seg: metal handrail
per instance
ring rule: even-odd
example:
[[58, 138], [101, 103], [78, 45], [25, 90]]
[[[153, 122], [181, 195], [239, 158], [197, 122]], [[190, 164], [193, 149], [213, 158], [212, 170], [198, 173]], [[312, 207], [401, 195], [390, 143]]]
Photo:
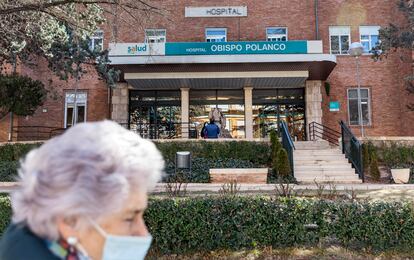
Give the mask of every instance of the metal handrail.
[[338, 140], [341, 136], [341, 132], [338, 131], [316, 122], [313, 122], [309, 124], [309, 134], [311, 141], [316, 141], [318, 137], [319, 138], [325, 140], [334, 145], [339, 146], [339, 142]]
[[[146, 123], [147, 122], [137, 122], [134, 124], [120, 124], [124, 127], [138, 134], [144, 138], [153, 139], [176, 139], [182, 137], [182, 126], [187, 124], [187, 130], [189, 134], [189, 137], [197, 138], [198, 133], [196, 127], [194, 123], [177, 122], [170, 121], [168, 122]], [[197, 136], [191, 136], [195, 134]]]
[[294, 173], [293, 152], [295, 149], [295, 147], [292, 139], [289, 133], [288, 128], [285, 121], [282, 121], [281, 123], [281, 127], [282, 131], [281, 132], [282, 140], [282, 144], [283, 148], [287, 151], [290, 165], [291, 171], [293, 175]]
[[362, 145], [360, 141], [359, 141], [349, 128], [343, 121], [340, 121], [342, 141], [342, 152], [346, 157], [352, 164], [359, 176], [362, 180], [363, 182], [365, 181], [364, 170], [363, 172]]

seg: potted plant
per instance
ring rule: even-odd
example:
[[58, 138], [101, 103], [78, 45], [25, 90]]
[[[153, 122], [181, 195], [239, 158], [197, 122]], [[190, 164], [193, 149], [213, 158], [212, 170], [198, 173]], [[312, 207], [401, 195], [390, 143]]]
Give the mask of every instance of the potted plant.
[[392, 177], [395, 183], [398, 184], [404, 183], [408, 183], [410, 178], [410, 169], [408, 165], [400, 164], [393, 164], [391, 167], [391, 171]]

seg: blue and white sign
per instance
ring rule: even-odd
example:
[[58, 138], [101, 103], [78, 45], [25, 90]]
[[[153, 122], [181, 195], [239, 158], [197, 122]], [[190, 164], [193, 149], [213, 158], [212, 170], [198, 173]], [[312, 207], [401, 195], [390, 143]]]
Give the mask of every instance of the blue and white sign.
[[217, 42], [213, 43], [207, 42], [173, 43], [166, 43], [166, 56], [191, 55], [229, 55], [252, 54], [307, 54], [307, 41], [287, 41], [285, 42]]
[[332, 112], [338, 112], [340, 109], [340, 105], [338, 101], [331, 101], [329, 104], [329, 110]]
[[276, 54], [301, 54], [322, 53], [322, 42], [320, 41], [265, 41], [263, 42], [183, 42], [179, 43], [175, 42], [159, 43], [110, 43], [109, 46], [110, 51], [109, 56], [115, 57], [130, 56], [175, 56], [198, 55], [233, 55]]

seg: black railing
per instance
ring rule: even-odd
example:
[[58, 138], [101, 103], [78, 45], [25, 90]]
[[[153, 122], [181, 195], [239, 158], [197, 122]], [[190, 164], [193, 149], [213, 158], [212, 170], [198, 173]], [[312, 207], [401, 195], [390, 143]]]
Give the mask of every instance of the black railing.
[[340, 123], [341, 128], [342, 142], [342, 151], [345, 155], [347, 158], [352, 164], [359, 176], [362, 180], [364, 182], [363, 160], [362, 157], [362, 145], [349, 128], [342, 120]]
[[66, 129], [62, 128], [53, 127], [45, 126], [16, 126], [14, 127], [13, 128], [12, 141], [30, 141], [47, 140], [55, 136], [62, 134]]
[[281, 130], [282, 144], [283, 148], [287, 151], [290, 165], [291, 171], [294, 175], [293, 152], [295, 149], [295, 147], [291, 137], [289, 133], [288, 128], [285, 121], [282, 121], [281, 124]]
[[340, 132], [316, 122], [313, 122], [309, 124], [309, 133], [310, 141], [315, 141], [319, 139], [325, 140], [329, 142], [330, 144], [334, 145], [339, 146], [339, 138], [341, 137], [341, 133]]

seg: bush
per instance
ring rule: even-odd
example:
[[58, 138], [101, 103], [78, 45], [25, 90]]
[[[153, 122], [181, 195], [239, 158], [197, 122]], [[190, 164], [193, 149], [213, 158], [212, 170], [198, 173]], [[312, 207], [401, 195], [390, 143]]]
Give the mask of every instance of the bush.
[[17, 144], [8, 144], [0, 146], [0, 161], [17, 161], [24, 157], [29, 151], [40, 146], [41, 144], [42, 143], [28, 144], [19, 143]]
[[370, 174], [372, 178], [376, 181], [379, 181], [381, 176], [380, 173], [378, 166], [377, 156], [374, 152], [371, 156], [370, 161]]
[[[221, 196], [219, 197], [201, 197], [182, 199], [154, 199], [150, 200], [148, 209], [145, 214], [145, 220], [154, 239], [151, 250], [156, 254], [179, 254], [195, 252], [203, 252], [222, 249], [235, 250], [269, 246], [276, 247], [316, 246], [321, 242], [331, 240], [338, 244], [351, 248], [375, 251], [396, 250], [410, 250], [414, 245], [414, 219], [410, 204], [381, 202], [371, 203], [292, 199], [280, 199], [256, 197]], [[0, 197], [0, 235], [10, 220], [11, 212], [9, 198]], [[306, 228], [310, 224], [317, 224], [317, 229]]]
[[0, 236], [2, 235], [9, 224], [11, 220], [12, 213], [11, 204], [10, 200], [8, 196], [4, 194], [0, 194]]
[[17, 171], [19, 164], [17, 161], [10, 161], [12, 162], [6, 161], [0, 161], [0, 182], [12, 182], [16, 181], [17, 175], [18, 177]]
[[[188, 171], [179, 170], [184, 174], [186, 182], [199, 183], [209, 183], [209, 169], [212, 168], [253, 168], [256, 166], [249, 161], [247, 161], [236, 159], [220, 159], [198, 158], [193, 158], [192, 161], [192, 170], [190, 175]], [[166, 166], [166, 173], [167, 175], [165, 181], [169, 182], [174, 179], [175, 175], [175, 166], [174, 162], [168, 162]]]
[[278, 175], [283, 178], [287, 177], [291, 174], [291, 170], [289, 161], [288, 154], [286, 150], [282, 148], [282, 149], [279, 150], [277, 164]]
[[182, 142], [154, 142], [163, 155], [165, 160], [169, 162], [175, 162], [175, 155], [177, 151], [191, 151], [193, 159], [198, 158], [202, 158], [215, 160], [238, 159], [236, 160], [248, 161], [257, 167], [262, 166], [270, 166], [271, 160], [270, 144], [267, 142], [234, 141], [226, 142], [191, 141]]

